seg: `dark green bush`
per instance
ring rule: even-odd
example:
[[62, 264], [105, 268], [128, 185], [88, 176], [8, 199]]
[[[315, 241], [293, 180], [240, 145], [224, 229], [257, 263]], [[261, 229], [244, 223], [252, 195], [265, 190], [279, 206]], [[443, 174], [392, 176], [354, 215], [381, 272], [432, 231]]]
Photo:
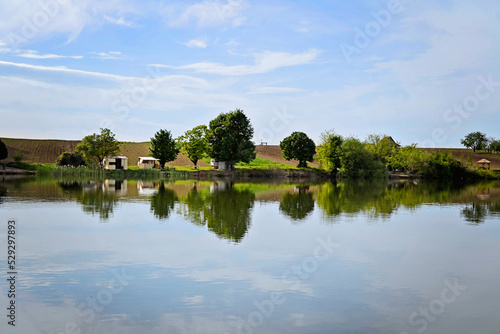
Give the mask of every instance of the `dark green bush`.
[[57, 158], [56, 163], [57, 165], [62, 166], [72, 166], [77, 167], [83, 165], [85, 165], [85, 161], [82, 155], [78, 153], [70, 152], [64, 152]]

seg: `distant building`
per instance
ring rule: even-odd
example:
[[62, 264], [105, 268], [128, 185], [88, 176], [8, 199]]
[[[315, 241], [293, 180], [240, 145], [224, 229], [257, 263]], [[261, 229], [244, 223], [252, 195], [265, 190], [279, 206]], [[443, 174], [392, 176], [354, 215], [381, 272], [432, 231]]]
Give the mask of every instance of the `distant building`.
[[486, 159], [482, 159], [477, 162], [479, 166], [478, 168], [481, 169], [490, 169], [490, 164], [492, 163], [488, 160]]
[[103, 159], [103, 165], [104, 169], [111, 170], [127, 170], [128, 168], [128, 158], [125, 156], [111, 156]]
[[392, 144], [396, 147], [399, 148], [400, 146], [391, 136], [387, 136], [383, 138], [382, 141], [390, 141], [388, 142]]
[[232, 168], [232, 163], [228, 161], [219, 161], [212, 158], [210, 163], [211, 165], [214, 169], [227, 170], [231, 170]]
[[160, 168], [160, 166], [159, 159], [154, 158], [150, 157], [139, 157], [138, 166], [141, 169], [145, 169]]

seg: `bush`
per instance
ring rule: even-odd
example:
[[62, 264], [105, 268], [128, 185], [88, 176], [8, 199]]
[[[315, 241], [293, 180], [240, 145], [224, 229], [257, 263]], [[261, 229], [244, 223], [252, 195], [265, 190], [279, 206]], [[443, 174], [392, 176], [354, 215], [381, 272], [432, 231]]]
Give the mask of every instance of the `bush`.
[[429, 154], [426, 161], [422, 164], [420, 172], [423, 179], [462, 179], [466, 178], [470, 176], [470, 174], [466, 167], [462, 165], [462, 163], [455, 159], [453, 157], [451, 153], [437, 151]]
[[72, 166], [77, 167], [82, 165], [86, 165], [83, 157], [81, 154], [72, 152], [64, 152], [57, 158], [56, 163], [57, 165], [62, 166]]
[[342, 145], [341, 170], [341, 176], [349, 178], [371, 178], [377, 176], [384, 176], [386, 169], [382, 162], [378, 161], [373, 153], [367, 150], [364, 144], [357, 139], [352, 137], [344, 140]]
[[18, 151], [14, 154], [13, 158], [16, 163], [20, 163], [21, 161], [25, 159], [25, 156], [23, 152], [22, 151]]

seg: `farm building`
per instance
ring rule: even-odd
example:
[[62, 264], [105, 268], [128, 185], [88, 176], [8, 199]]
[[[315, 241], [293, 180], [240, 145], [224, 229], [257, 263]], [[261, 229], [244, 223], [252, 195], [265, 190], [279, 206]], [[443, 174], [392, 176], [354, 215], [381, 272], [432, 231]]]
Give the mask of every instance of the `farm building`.
[[482, 159], [478, 161], [479, 169], [490, 169], [490, 164], [492, 163], [488, 160], [486, 159]]
[[219, 161], [212, 158], [210, 162], [211, 166], [216, 169], [225, 170], [230, 170], [232, 169], [232, 165], [231, 162], [227, 161]]
[[147, 169], [160, 168], [160, 166], [159, 159], [154, 158], [150, 157], [139, 157], [138, 166], [141, 169]]
[[124, 156], [111, 156], [103, 159], [103, 165], [104, 169], [111, 170], [124, 170], [128, 169], [128, 158]]

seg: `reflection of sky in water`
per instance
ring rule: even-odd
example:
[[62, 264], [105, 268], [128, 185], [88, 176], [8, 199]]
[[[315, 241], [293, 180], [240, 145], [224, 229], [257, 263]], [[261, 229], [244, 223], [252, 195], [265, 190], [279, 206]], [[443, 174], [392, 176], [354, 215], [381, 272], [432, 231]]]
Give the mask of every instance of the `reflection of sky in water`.
[[[327, 220], [317, 206], [298, 224], [280, 214], [279, 202], [255, 203], [251, 211], [251, 226], [239, 244], [218, 237], [204, 226], [191, 225], [179, 212], [177, 203], [169, 218], [161, 221], [153, 217], [149, 201], [121, 201], [114, 209], [112, 216], [104, 222], [96, 215], [82, 213], [81, 206], [74, 202], [55, 202], [37, 203], [5, 201], [0, 208], [18, 221], [19, 291], [17, 333], [60, 333], [68, 323], [74, 322], [86, 333], [238, 333], [237, 324], [248, 323], [248, 317], [274, 293], [282, 292], [285, 299], [259, 327], [250, 329], [256, 333], [417, 333], [418, 326], [410, 326], [408, 319], [413, 312], [439, 298], [446, 279], [466, 285], [467, 289], [434, 320], [428, 323], [428, 333], [484, 333], [500, 327], [497, 318], [500, 295], [497, 283], [500, 276], [499, 219], [489, 217], [483, 225], [473, 226], [466, 224], [461, 212], [465, 205], [423, 205], [414, 210], [400, 209], [383, 219], [361, 214], [343, 214]], [[133, 277], [90, 322], [82, 313], [88, 305], [87, 297], [96, 298], [99, 293], [110, 288], [109, 283], [116, 273], [124, 271]], [[319, 239], [335, 242], [334, 253], [322, 262], [303, 279], [292, 275], [295, 281], [283, 281], [283, 274], [313, 258]], [[1, 280], [0, 305], [7, 305], [6, 282]], [[2, 333], [11, 331], [3, 320], [0, 327]], [[6, 237], [2, 228], [2, 243]]]

